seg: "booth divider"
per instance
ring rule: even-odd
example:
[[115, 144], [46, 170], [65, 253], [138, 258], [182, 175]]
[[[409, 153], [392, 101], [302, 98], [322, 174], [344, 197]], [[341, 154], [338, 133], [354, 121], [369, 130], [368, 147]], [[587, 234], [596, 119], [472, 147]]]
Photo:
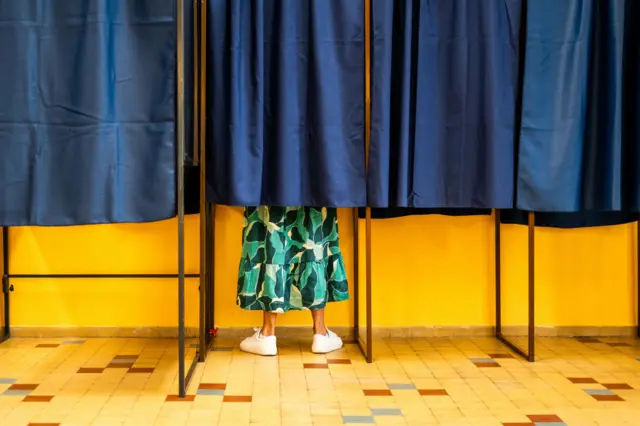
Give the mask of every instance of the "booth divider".
[[[196, 108], [200, 115], [194, 113], [194, 154], [194, 165], [200, 167], [200, 273], [186, 273], [184, 264], [185, 168], [185, 142], [187, 125], [185, 114], [185, 37], [184, 14], [185, 0], [176, 0], [177, 52], [176, 146], [177, 160], [178, 271], [174, 274], [110, 274], [106, 273], [86, 274], [50, 274], [10, 273], [10, 228], [6, 226], [2, 228], [3, 267], [2, 288], [4, 295], [4, 332], [1, 341], [11, 337], [10, 311], [10, 294], [14, 289], [11, 279], [178, 279], [178, 359], [179, 381], [178, 396], [184, 397], [197, 363], [205, 361], [211, 339], [215, 334], [213, 328], [213, 275], [212, 271], [213, 251], [213, 221], [214, 209], [212, 205], [206, 202], [205, 193], [206, 166], [204, 136], [205, 122], [204, 117], [205, 61], [199, 61], [198, 56], [206, 54], [204, 42], [197, 43], [199, 36], [203, 41], [206, 34], [206, 14], [202, 13], [206, 6], [206, 0], [192, 0], [195, 11], [195, 35], [194, 40], [200, 48], [200, 53], [193, 56], [194, 63], [199, 77], [195, 83], [199, 88], [195, 94], [196, 100], [203, 108]], [[200, 329], [198, 354], [188, 368], [185, 364], [185, 310], [184, 306], [185, 292], [185, 278], [200, 278]]]
[[[502, 284], [501, 275], [500, 210], [496, 209], [494, 213], [495, 239], [495, 270], [496, 326], [495, 332], [496, 338], [502, 342], [515, 352], [530, 362], [535, 362], [535, 212], [528, 212], [528, 339], [526, 352], [508, 339], [502, 332], [502, 318], [501, 311], [502, 303], [501, 292]], [[636, 224], [635, 258], [636, 268], [635, 282], [636, 280], [636, 333], [638, 338], [640, 338], [640, 220]]]
[[[10, 268], [10, 238], [9, 227], [2, 228], [3, 266], [2, 289], [4, 296], [4, 335], [0, 340], [10, 338], [10, 294], [13, 290], [12, 279], [174, 279], [178, 279], [178, 342], [179, 396], [184, 397], [197, 362], [204, 362], [212, 339], [215, 335], [214, 322], [214, 305], [215, 205], [206, 201], [206, 85], [207, 75], [206, 64], [207, 0], [192, 0], [194, 9], [194, 69], [194, 123], [186, 123], [185, 108], [185, 73], [186, 69], [184, 12], [185, 0], [176, 0], [177, 48], [177, 76], [176, 126], [178, 246], [178, 270], [176, 274], [12, 274]], [[500, 209], [494, 209], [495, 237], [495, 284], [496, 320], [495, 337], [529, 362], [535, 362], [535, 212], [528, 212], [528, 346], [526, 351], [514, 344], [504, 335], [502, 321], [501, 236]], [[372, 289], [372, 237], [371, 208], [367, 207], [365, 219], [365, 292], [366, 336], [360, 336], [360, 239], [358, 209], [353, 210], [354, 266], [353, 298], [354, 302], [354, 340], [368, 363], [373, 362]], [[185, 206], [185, 143], [188, 125], [193, 125], [194, 143], [193, 159], [199, 168], [200, 190], [200, 271], [196, 274], [185, 272], [184, 226]], [[185, 358], [185, 278], [200, 278], [199, 331], [198, 355], [187, 368]], [[364, 0], [365, 40], [365, 165], [368, 172], [371, 125], [371, 0]], [[636, 231], [636, 284], [640, 275], [640, 222]], [[640, 338], [640, 290], [637, 294], [638, 314], [637, 334]]]
[[528, 344], [527, 352], [526, 352], [508, 339], [503, 333], [502, 326], [502, 317], [501, 313], [502, 303], [501, 291], [502, 287], [501, 270], [501, 233], [500, 210], [495, 208], [494, 215], [495, 243], [495, 285], [496, 321], [495, 334], [496, 338], [518, 354], [530, 362], [535, 362], [535, 216], [533, 212], [529, 212], [528, 217]]

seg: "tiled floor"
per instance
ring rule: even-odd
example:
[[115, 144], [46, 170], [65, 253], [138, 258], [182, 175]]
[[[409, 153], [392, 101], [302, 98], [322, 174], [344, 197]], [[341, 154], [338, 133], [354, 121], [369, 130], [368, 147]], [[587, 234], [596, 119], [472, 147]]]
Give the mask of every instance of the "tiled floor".
[[176, 398], [177, 382], [176, 342], [168, 340], [130, 339], [43, 340], [31, 339], [13, 339], [0, 345], [0, 426], [47, 425], [169, 425], [325, 425], [358, 424], [398, 425], [541, 426], [640, 425], [640, 341], [621, 339], [537, 339], [539, 362], [530, 364], [511, 356], [504, 346], [489, 338], [457, 339], [424, 339], [376, 341], [376, 363], [367, 365], [354, 344], [327, 357], [310, 354], [309, 342], [281, 341], [279, 357], [260, 358], [238, 352], [237, 342], [218, 341], [206, 364], [199, 365], [187, 399]]

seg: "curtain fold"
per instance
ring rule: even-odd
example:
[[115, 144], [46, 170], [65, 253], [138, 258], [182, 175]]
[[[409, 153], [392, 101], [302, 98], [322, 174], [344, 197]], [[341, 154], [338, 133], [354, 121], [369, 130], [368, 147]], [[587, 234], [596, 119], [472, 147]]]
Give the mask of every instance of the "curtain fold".
[[513, 206], [515, 113], [519, 71], [519, 44], [522, 0], [372, 0], [372, 121], [368, 185], [370, 207], [456, 208], [508, 208]]
[[98, 223], [155, 221], [175, 216], [175, 146], [174, 139], [175, 51], [174, 0], [63, 0], [0, 1], [0, 149], [0, 224], [9, 226], [30, 225], [72, 225]]
[[208, 199], [219, 204], [246, 206], [310, 206], [343, 207], [364, 206], [366, 202], [364, 150], [364, 1], [310, 0], [254, 0], [250, 1], [208, 0], [208, 63], [210, 68], [208, 80], [207, 105]]
[[524, 210], [558, 212], [638, 210], [639, 206], [640, 182], [638, 175], [640, 136], [640, 93], [638, 83], [640, 74], [639, 37], [640, 7], [635, 0], [537, 0], [528, 2], [522, 124], [519, 148], [517, 190], [517, 207]]

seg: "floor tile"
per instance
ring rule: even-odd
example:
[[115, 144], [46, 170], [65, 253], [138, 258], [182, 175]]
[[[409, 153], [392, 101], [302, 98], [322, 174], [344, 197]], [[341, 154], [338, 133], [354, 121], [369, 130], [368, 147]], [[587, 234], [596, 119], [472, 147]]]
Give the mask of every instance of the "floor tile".
[[375, 419], [371, 416], [343, 416], [343, 422], [346, 424], [373, 424], [375, 423]]
[[408, 383], [390, 383], [389, 385], [388, 383], [388, 388], [392, 390], [415, 390], [416, 388], [414, 384]]
[[392, 396], [392, 392], [390, 390], [386, 389], [364, 389], [363, 392], [365, 396]]
[[371, 411], [372, 416], [402, 416], [402, 412], [400, 409], [392, 408], [372, 408]]
[[367, 365], [355, 345], [349, 343], [340, 351], [326, 356], [309, 353], [308, 340], [280, 339], [280, 355], [269, 358], [260, 358], [235, 350], [240, 340], [219, 340], [205, 362], [197, 366], [186, 398], [177, 397], [177, 361], [176, 340], [167, 339], [94, 338], [85, 340], [10, 339], [0, 345], [0, 425], [50, 424], [100, 426], [284, 425], [289, 426], [353, 424], [483, 426], [635, 426], [634, 421], [640, 414], [640, 346], [636, 340], [623, 338], [538, 338], [537, 363], [529, 363], [512, 354], [492, 337], [468, 338], [426, 338], [378, 339], [375, 343], [375, 362]]

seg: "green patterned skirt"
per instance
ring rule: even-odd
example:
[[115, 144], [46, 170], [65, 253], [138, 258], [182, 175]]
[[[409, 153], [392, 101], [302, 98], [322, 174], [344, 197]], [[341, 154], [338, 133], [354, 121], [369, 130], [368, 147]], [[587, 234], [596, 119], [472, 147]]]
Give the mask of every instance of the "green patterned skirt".
[[314, 310], [324, 308], [327, 302], [348, 300], [348, 288], [345, 268], [339, 245], [337, 208], [285, 207], [245, 207], [245, 222], [243, 232], [243, 243], [237, 288], [237, 305], [244, 309], [283, 313], [289, 310]]

